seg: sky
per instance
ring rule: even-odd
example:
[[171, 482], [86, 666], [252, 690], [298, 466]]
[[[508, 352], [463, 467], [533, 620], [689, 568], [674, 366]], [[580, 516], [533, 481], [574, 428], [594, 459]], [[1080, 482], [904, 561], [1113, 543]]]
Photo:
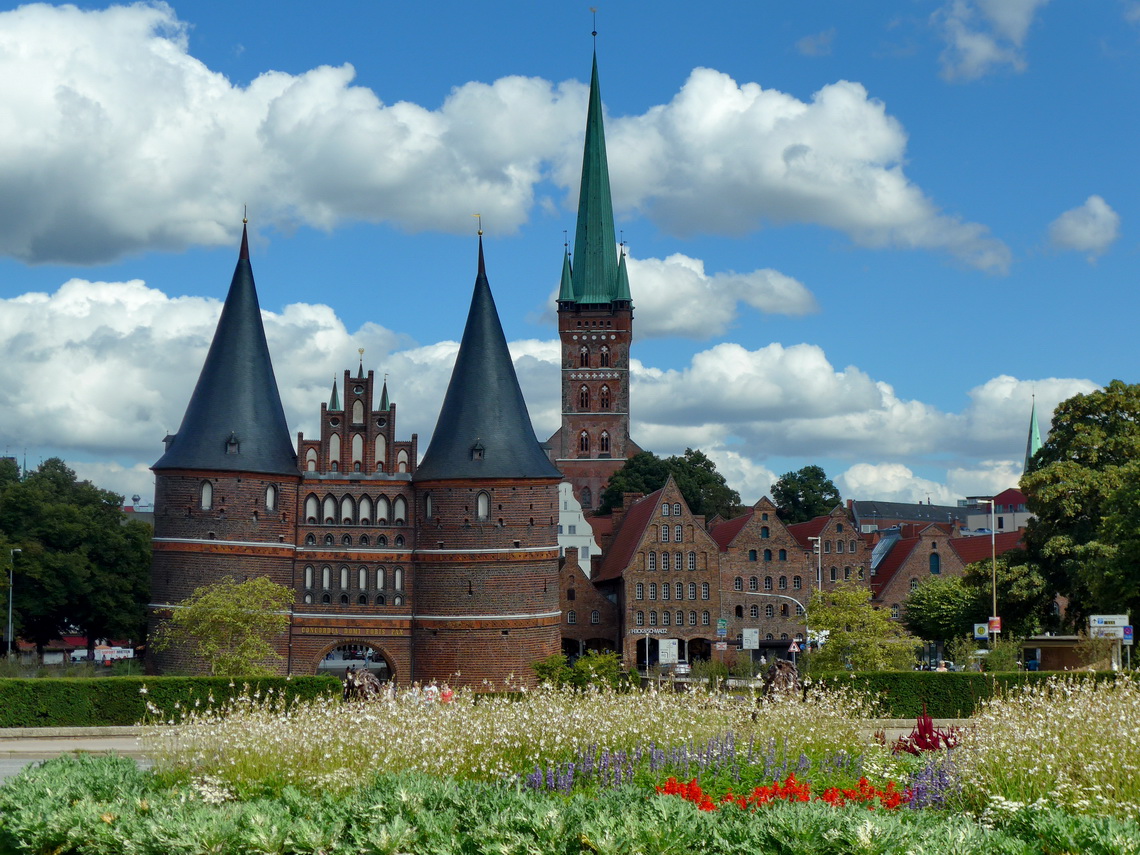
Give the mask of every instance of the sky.
[[631, 402], [633, 439], [662, 456], [702, 448], [748, 504], [767, 494], [779, 475], [818, 463], [848, 499], [950, 503], [1014, 486], [1021, 472], [1034, 395], [1043, 434], [1057, 402], [1115, 380], [1136, 380], [1140, 203], [1137, 170], [1140, 1], [934, 0], [605, 3], [574, 3], [201, 2], [0, 6], [0, 450], [33, 466], [54, 455], [100, 486], [149, 503], [163, 436], [179, 428], [236, 263], [244, 210], [248, 211], [252, 264], [289, 426], [312, 436], [334, 379], [358, 363], [387, 377], [401, 439], [415, 432], [426, 449], [451, 370], [475, 278], [480, 213], [490, 282], [539, 439], [559, 426], [559, 369], [554, 307], [565, 241], [573, 236], [592, 49], [597, 51], [618, 236], [625, 243], [635, 312]]

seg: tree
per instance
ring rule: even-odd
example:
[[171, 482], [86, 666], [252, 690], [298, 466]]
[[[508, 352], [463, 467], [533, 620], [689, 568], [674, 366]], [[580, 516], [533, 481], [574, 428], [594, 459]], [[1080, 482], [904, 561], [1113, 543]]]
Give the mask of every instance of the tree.
[[827, 476], [823, 468], [817, 465], [808, 465], [797, 471], [785, 473], [772, 487], [772, 499], [776, 503], [778, 516], [787, 524], [802, 522], [830, 513], [842, 500], [839, 491]]
[[870, 589], [850, 583], [839, 583], [833, 589], [814, 592], [806, 615], [812, 632], [826, 631], [826, 639], [817, 652], [810, 656], [811, 669], [832, 670], [849, 667], [854, 670], [882, 670], [910, 668], [914, 664], [917, 641], [908, 635], [905, 630], [884, 611], [872, 606]]
[[41, 655], [45, 644], [67, 632], [79, 630], [87, 635], [90, 653], [99, 637], [114, 635], [141, 640], [145, 630], [145, 606], [149, 592], [150, 526], [136, 521], [127, 521], [121, 507], [123, 497], [76, 478], [75, 473], [57, 458], [50, 458], [22, 479], [12, 477], [11, 466], [0, 470], [0, 537], [22, 550], [16, 565], [14, 608], [22, 636], [36, 645]]
[[740, 495], [728, 486], [724, 477], [716, 469], [715, 463], [701, 451], [687, 448], [683, 455], [662, 459], [650, 452], [642, 452], [629, 459], [610, 479], [597, 513], [605, 514], [622, 505], [622, 493], [649, 494], [661, 488], [672, 475], [692, 513], [709, 517], [718, 514], [728, 519], [740, 512]]
[[1135, 568], [1125, 564], [1130, 553], [1126, 528], [1133, 513], [1126, 504], [1130, 495], [1136, 495], [1137, 467], [1128, 465], [1140, 455], [1140, 387], [1115, 380], [1102, 389], [1062, 401], [1054, 412], [1050, 434], [1020, 482], [1033, 518], [1030, 522], [1025, 538], [1029, 560], [1036, 565], [1052, 591], [1069, 597], [1068, 622], [1079, 627], [1090, 612], [1100, 609], [1115, 613], [1136, 600]]
[[[1059, 629], [1059, 622], [1053, 614], [1054, 590], [1038, 567], [1022, 549], [1013, 549], [996, 557], [998, 611], [1002, 618], [1003, 632], [1022, 638], [1038, 633], [1047, 628]], [[963, 579], [965, 586], [975, 591], [980, 607], [976, 613], [976, 622], [984, 622], [992, 608], [994, 564], [993, 559], [984, 559], [966, 566]]]
[[260, 676], [272, 673], [265, 663], [280, 658], [271, 642], [289, 627], [289, 610], [294, 601], [294, 591], [261, 576], [238, 583], [227, 576], [213, 584], [196, 589], [161, 625], [151, 644], [161, 650], [190, 643], [195, 655], [204, 661], [213, 676]]
[[978, 590], [966, 584], [961, 577], [934, 577], [920, 585], [906, 599], [904, 623], [908, 630], [919, 638], [943, 644], [948, 640], [963, 635], [970, 634], [974, 623], [986, 618], [986, 606]]

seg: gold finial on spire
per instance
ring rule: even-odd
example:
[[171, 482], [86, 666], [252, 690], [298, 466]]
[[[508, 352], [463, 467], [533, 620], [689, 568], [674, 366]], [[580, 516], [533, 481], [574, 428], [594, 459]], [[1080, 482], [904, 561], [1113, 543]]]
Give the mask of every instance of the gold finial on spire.
[[590, 7], [590, 10], [593, 16], [593, 27], [592, 36], [595, 40], [598, 34], [596, 28], [596, 19], [597, 7]]
[[471, 215], [478, 219], [478, 235], [481, 236], [483, 235], [483, 231], [481, 225], [481, 213], [476, 213]]
[[358, 353], [361, 359], [362, 359], [364, 351], [366, 350], [362, 347], [359, 347], [361, 348], [358, 348]]
[[243, 203], [243, 225], [248, 224], [248, 206]]

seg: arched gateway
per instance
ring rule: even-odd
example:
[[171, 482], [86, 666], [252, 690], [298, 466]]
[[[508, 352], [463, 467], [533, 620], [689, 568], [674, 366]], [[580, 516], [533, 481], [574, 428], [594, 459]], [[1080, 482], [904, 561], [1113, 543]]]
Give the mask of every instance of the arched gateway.
[[353, 667], [359, 670], [367, 670], [383, 682], [395, 680], [397, 675], [388, 658], [381, 649], [369, 642], [352, 639], [343, 639], [326, 647], [318, 656], [313, 669], [315, 674], [343, 677], [348, 668]]

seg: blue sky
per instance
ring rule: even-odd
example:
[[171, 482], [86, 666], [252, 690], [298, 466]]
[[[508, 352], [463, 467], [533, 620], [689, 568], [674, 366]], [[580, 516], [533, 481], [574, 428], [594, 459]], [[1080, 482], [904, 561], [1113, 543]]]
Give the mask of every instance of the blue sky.
[[[634, 439], [660, 454], [705, 448], [749, 503], [767, 492], [776, 475], [821, 463], [847, 498], [947, 501], [1010, 487], [1019, 475], [1034, 392], [1044, 430], [1058, 400], [1134, 374], [1137, 247], [1136, 96], [1140, 71], [1140, 3], [1007, 0], [899, 2], [613, 3], [598, 6], [596, 39], [618, 228], [628, 245], [636, 317], [632, 401]], [[475, 276], [475, 212], [482, 212], [489, 276], [539, 437], [557, 427], [558, 369], [552, 307], [566, 231], [572, 232], [592, 43], [590, 7], [564, 3], [204, 3], [0, 7], [0, 395], [0, 445], [32, 464], [56, 454], [100, 485], [148, 499], [163, 434], [178, 427], [234, 267], [243, 206], [248, 204], [254, 269], [287, 416], [294, 429], [312, 433], [332, 380], [365, 349], [365, 366], [388, 375], [402, 434], [431, 435]]]

